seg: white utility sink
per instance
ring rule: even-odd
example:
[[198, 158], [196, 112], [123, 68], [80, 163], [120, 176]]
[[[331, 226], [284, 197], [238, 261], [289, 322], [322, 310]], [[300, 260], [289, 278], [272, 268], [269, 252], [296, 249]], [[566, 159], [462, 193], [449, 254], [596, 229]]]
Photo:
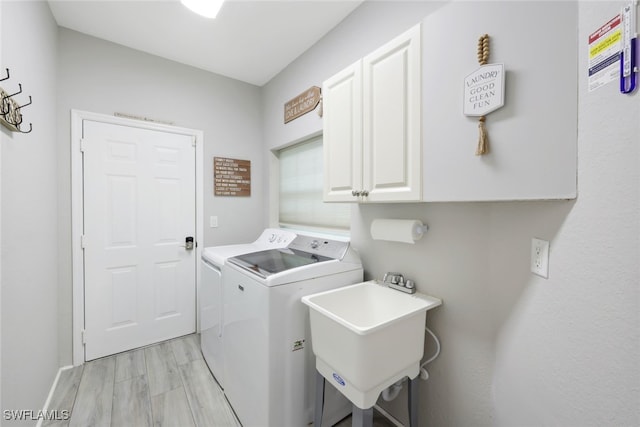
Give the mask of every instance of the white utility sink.
[[419, 366], [423, 353], [426, 311], [442, 304], [441, 300], [420, 293], [408, 294], [389, 288], [375, 280], [302, 297], [302, 302], [309, 307], [313, 351], [316, 357], [316, 369], [360, 409], [367, 409], [374, 406], [382, 390], [404, 377], [415, 378], [419, 373]]

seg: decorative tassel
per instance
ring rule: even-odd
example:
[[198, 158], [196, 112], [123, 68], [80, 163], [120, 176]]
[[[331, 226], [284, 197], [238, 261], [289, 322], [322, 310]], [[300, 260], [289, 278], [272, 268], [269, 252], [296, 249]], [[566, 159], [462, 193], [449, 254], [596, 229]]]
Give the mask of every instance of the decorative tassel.
[[485, 116], [480, 116], [478, 125], [479, 133], [479, 139], [475, 154], [479, 156], [488, 153], [488, 138], [485, 126]]

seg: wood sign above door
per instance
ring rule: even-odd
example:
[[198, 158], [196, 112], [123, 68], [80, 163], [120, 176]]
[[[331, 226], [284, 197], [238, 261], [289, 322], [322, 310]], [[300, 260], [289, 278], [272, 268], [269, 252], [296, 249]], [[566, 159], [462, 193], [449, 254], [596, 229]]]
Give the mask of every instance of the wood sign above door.
[[284, 104], [284, 122], [285, 124], [315, 109], [321, 101], [321, 91], [320, 87], [313, 86]]
[[248, 160], [242, 160], [218, 157], [214, 157], [214, 196], [228, 196], [245, 197], [251, 195], [251, 162]]

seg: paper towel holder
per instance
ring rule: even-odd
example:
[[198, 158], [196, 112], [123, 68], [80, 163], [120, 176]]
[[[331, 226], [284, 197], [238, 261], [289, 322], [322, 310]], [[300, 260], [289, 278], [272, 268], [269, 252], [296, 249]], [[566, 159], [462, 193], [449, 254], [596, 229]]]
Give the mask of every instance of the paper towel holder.
[[401, 242], [406, 243], [415, 243], [415, 241], [420, 240], [429, 229], [428, 225], [424, 224], [419, 220], [407, 220], [385, 219], [373, 219], [371, 226], [371, 235], [374, 240], [384, 240]]
[[417, 225], [415, 228], [416, 232], [422, 236], [429, 230], [429, 228], [427, 224], [424, 224], [420, 222], [423, 225]]

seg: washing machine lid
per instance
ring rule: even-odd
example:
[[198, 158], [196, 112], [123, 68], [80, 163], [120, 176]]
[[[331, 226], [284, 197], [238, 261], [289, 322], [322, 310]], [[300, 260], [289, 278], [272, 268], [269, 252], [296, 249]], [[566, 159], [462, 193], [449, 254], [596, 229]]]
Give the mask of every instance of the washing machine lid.
[[249, 252], [252, 252], [260, 249], [259, 247], [253, 244], [239, 244], [237, 245], [230, 245], [214, 247], [209, 247], [204, 249], [202, 255], [202, 259], [220, 268], [228, 258]]
[[228, 262], [265, 279], [272, 275], [282, 273], [288, 270], [334, 260], [334, 258], [295, 249], [278, 249], [266, 250], [242, 255], [230, 258]]
[[297, 234], [290, 231], [271, 228], [267, 228], [262, 233], [254, 242], [250, 243], [208, 247], [203, 250], [202, 259], [220, 268], [221, 268], [227, 259], [240, 255], [274, 248], [283, 248], [288, 246], [295, 238]]

